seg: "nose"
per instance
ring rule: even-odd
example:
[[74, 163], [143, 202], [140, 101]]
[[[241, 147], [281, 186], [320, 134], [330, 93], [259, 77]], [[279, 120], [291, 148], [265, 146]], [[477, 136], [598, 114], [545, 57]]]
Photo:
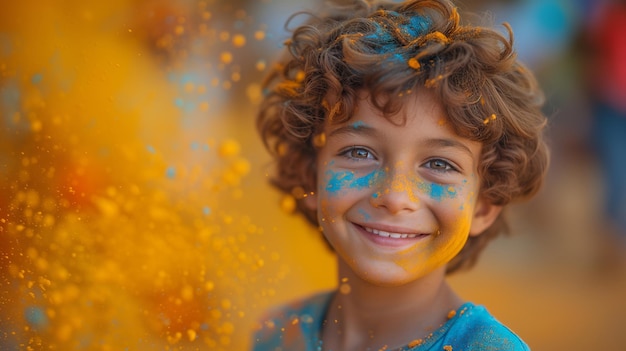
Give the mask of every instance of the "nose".
[[392, 214], [403, 212], [411, 212], [417, 210], [419, 205], [419, 201], [418, 192], [414, 183], [410, 181], [405, 172], [394, 171], [389, 178], [384, 180], [379, 187], [375, 188], [375, 192], [371, 195], [370, 200], [371, 205], [376, 208], [384, 208]]

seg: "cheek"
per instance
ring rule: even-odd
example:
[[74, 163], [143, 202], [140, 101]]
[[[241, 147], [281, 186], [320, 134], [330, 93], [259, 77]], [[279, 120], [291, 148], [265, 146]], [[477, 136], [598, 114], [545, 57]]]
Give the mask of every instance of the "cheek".
[[442, 184], [425, 181], [418, 178], [415, 181], [416, 186], [423, 195], [426, 198], [432, 203], [436, 205], [439, 204], [451, 210], [455, 210], [464, 211], [469, 208], [472, 208], [476, 200], [475, 193], [477, 187], [473, 176], [469, 179], [464, 179], [458, 184]]
[[334, 201], [343, 196], [354, 194], [361, 194], [365, 191], [374, 187], [384, 176], [381, 171], [362, 172], [350, 171], [336, 171], [332, 169], [325, 169], [318, 176], [321, 180], [318, 184], [318, 195], [331, 201]]
[[440, 234], [425, 248], [418, 246], [413, 247], [401, 252], [394, 261], [397, 266], [412, 274], [427, 273], [448, 263], [461, 251], [468, 239], [471, 220], [471, 211], [467, 209], [465, 210], [457, 210], [453, 212], [440, 213], [441, 218], [446, 218], [441, 223]]

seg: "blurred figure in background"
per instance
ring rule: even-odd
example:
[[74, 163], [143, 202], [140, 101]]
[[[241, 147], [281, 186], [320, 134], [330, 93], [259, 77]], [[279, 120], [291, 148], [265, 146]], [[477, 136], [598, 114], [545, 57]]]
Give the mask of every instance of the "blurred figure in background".
[[604, 184], [604, 202], [608, 231], [618, 233], [621, 247], [626, 249], [626, 182], [626, 115], [626, 1], [620, 0], [589, 1], [590, 15], [584, 37], [588, 55], [586, 63], [588, 94], [591, 105], [593, 122], [592, 137], [593, 144], [601, 165]]

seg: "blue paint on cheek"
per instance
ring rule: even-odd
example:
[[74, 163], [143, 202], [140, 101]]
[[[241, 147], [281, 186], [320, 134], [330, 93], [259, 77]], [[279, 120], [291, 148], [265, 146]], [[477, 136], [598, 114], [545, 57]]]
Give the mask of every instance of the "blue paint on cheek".
[[456, 189], [454, 187], [447, 185], [438, 184], [432, 183], [430, 186], [429, 196], [435, 200], [440, 201], [446, 198], [452, 198], [456, 197], [457, 193]]
[[327, 192], [334, 194], [342, 190], [348, 189], [355, 190], [359, 190], [371, 187], [381, 178], [383, 171], [374, 171], [362, 177], [355, 178], [354, 172], [348, 172], [344, 171], [340, 172], [335, 172], [330, 170], [326, 172], [328, 181], [325, 188]]
[[432, 198], [437, 200], [441, 200], [443, 198], [444, 194], [444, 187], [438, 184], [432, 184], [430, 190], [429, 196]]
[[351, 172], [335, 172], [330, 170], [326, 172], [328, 179], [325, 188], [327, 192], [332, 193], [336, 193], [345, 188], [354, 180], [354, 174]]
[[379, 171], [375, 171], [375, 172], [370, 173], [363, 177], [355, 179], [351, 184], [351, 188], [359, 189], [368, 188], [372, 186], [375, 183], [379, 176]]

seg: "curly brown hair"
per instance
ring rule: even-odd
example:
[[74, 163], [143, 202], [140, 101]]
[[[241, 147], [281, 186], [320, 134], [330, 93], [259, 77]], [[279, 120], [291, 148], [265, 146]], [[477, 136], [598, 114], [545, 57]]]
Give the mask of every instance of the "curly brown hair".
[[[505, 22], [508, 38], [491, 28], [461, 23], [457, 8], [448, 0], [415, 0], [397, 3], [356, 1], [354, 5], [337, 9], [325, 16], [312, 16], [308, 22], [296, 28], [286, 43], [287, 52], [264, 82], [265, 93], [256, 124], [266, 146], [275, 159], [277, 169], [271, 181], [278, 189], [299, 199], [296, 209], [314, 225], [318, 226], [316, 212], [306, 207], [301, 199], [316, 188], [316, 135], [320, 133], [326, 120], [340, 124], [350, 118], [358, 101], [358, 91], [364, 89], [369, 92], [372, 104], [387, 117], [400, 110], [403, 99], [393, 98], [423, 87], [433, 90], [442, 103], [450, 125], [458, 135], [481, 143], [483, 147], [478, 171], [481, 181], [480, 196], [494, 204], [503, 206], [515, 200], [528, 198], [537, 192], [542, 183], [548, 166], [549, 156], [543, 133], [548, 120], [541, 111], [544, 99], [532, 73], [519, 62], [513, 49], [513, 32]], [[447, 273], [472, 266], [487, 243], [508, 227], [501, 213], [492, 226], [479, 235], [470, 237], [463, 249], [447, 266]]]

